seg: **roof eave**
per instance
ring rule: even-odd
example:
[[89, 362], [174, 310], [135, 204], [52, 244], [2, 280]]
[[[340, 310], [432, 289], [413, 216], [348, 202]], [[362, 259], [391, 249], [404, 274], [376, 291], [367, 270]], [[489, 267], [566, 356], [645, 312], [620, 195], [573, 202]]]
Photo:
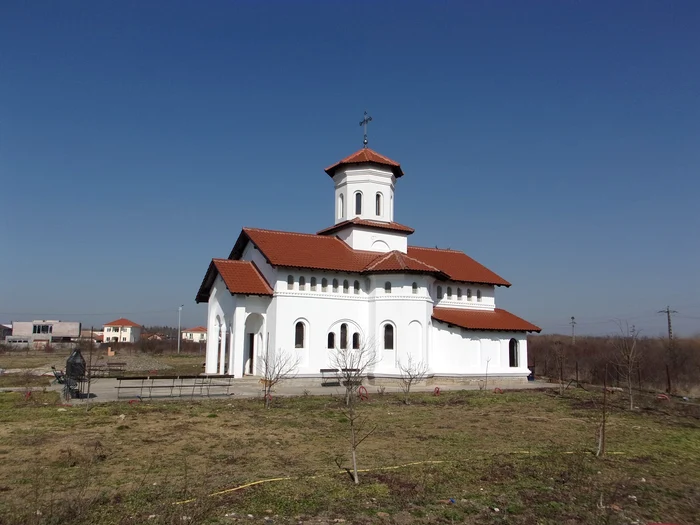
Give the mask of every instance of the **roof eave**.
[[473, 327], [469, 327], [458, 324], [451, 322], [442, 320], [432, 315], [431, 318], [437, 321], [447, 325], [451, 327], [456, 327], [461, 328], [466, 330], [479, 331], [511, 332], [534, 332], [541, 333], [541, 328], [537, 327], [538, 328], [527, 329], [523, 328], [517, 329], [508, 328], [508, 329], [485, 328]]

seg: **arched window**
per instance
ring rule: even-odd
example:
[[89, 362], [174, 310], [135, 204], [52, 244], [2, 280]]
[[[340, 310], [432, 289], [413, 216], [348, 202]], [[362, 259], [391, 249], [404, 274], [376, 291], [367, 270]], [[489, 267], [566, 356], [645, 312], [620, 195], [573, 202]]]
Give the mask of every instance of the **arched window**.
[[317, 291], [317, 280], [315, 277], [311, 277], [310, 284], [311, 291]]
[[355, 214], [357, 215], [361, 215], [362, 211], [362, 194], [361, 192], [357, 192], [356, 194], [355, 192]]
[[392, 293], [392, 289], [391, 282], [386, 281], [385, 284], [384, 289], [386, 294], [390, 294]]
[[441, 286], [438, 286], [437, 289], [437, 299], [440, 300], [443, 298], [443, 290]]
[[460, 302], [462, 299], [462, 289], [458, 287], [457, 290], [457, 298]]
[[340, 194], [338, 198], [338, 217], [339, 219], [343, 217], [344, 215], [344, 198], [343, 194]]
[[418, 286], [416, 282], [413, 282], [412, 285], [412, 292], [413, 294], [417, 294], [418, 292]]
[[343, 293], [349, 293], [349, 282], [347, 279], [343, 281]]
[[519, 357], [518, 346], [519, 348], [518, 342], [515, 338], [511, 338], [509, 344], [509, 367], [519, 367]]
[[448, 286], [447, 289], [447, 297], [450, 301], [452, 298], [452, 288]]
[[304, 348], [305, 330], [304, 322], [298, 321], [295, 326], [295, 348]]
[[360, 293], [360, 282], [357, 280], [355, 280], [353, 285], [354, 287], [354, 294], [356, 294], [356, 295]]
[[325, 278], [322, 278], [322, 292], [327, 292], [328, 282], [329, 281]]
[[479, 289], [477, 289], [476, 296], [477, 298], [477, 302], [481, 302], [482, 297], [481, 290]]
[[305, 290], [305, 278], [304, 276], [300, 276], [299, 281], [299, 289], [301, 290]]
[[394, 327], [390, 324], [386, 324], [384, 327], [384, 350], [394, 350]]
[[472, 292], [470, 288], [468, 288], [467, 291], [467, 299], [468, 301], [472, 301]]
[[375, 200], [375, 210], [376, 216], [381, 216], [382, 214], [382, 194], [378, 192], [376, 195]]
[[353, 334], [352, 343], [352, 348], [356, 350], [360, 348], [360, 334], [356, 332]]
[[332, 285], [333, 289], [333, 292], [336, 293], [338, 292], [338, 281], [337, 279], [333, 279]]
[[328, 333], [327, 344], [327, 348], [330, 349], [335, 349], [335, 334], [334, 332], [330, 332]]
[[287, 289], [289, 290], [293, 290], [294, 288], [294, 279], [293, 275], [288, 275], [287, 282]]
[[343, 349], [347, 349], [348, 337], [348, 328], [347, 324], [343, 323], [340, 328], [340, 348]]

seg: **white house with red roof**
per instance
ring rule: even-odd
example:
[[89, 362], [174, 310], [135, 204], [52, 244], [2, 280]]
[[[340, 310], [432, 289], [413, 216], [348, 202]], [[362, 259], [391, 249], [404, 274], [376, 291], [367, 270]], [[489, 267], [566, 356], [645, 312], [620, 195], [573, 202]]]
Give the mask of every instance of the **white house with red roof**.
[[121, 318], [104, 325], [103, 334], [103, 339], [105, 343], [112, 342], [117, 342], [134, 343], [140, 340], [142, 330], [142, 326], [125, 318]]
[[460, 251], [410, 246], [407, 239], [415, 230], [394, 221], [394, 188], [403, 171], [400, 164], [366, 147], [326, 169], [334, 184], [335, 224], [312, 234], [243, 228], [227, 259], [212, 259], [195, 300], [208, 303], [206, 374], [261, 375], [261, 356], [280, 349], [296, 353], [299, 360], [298, 378], [321, 377], [321, 370], [329, 368], [329, 357], [335, 348], [371, 347], [380, 360], [369, 375], [376, 378], [397, 377], [400, 364], [411, 358], [427, 364], [430, 378], [449, 377], [464, 381], [479, 380], [485, 375], [502, 380], [525, 381], [528, 375], [526, 334], [540, 328], [496, 306], [495, 289], [510, 286], [509, 282]]
[[205, 342], [207, 339], [207, 328], [203, 326], [197, 326], [197, 327], [186, 329], [181, 332], [181, 336], [182, 340], [193, 342]]

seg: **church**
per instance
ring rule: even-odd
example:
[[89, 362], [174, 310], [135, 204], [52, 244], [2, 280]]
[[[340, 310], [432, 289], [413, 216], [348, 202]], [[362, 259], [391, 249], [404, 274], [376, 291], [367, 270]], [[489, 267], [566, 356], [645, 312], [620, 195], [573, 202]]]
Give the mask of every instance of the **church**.
[[321, 381], [322, 370], [330, 368], [329, 357], [335, 348], [358, 349], [367, 344], [377, 355], [378, 362], [369, 373], [370, 380], [379, 381], [399, 376], [399, 365], [409, 359], [427, 364], [429, 381], [475, 382], [486, 377], [508, 382], [527, 382], [527, 332], [540, 332], [538, 327], [505, 310], [496, 307], [495, 290], [512, 284], [461, 251], [409, 245], [412, 228], [394, 220], [394, 188], [404, 173], [400, 164], [368, 148], [365, 140], [365, 147], [325, 169], [334, 186], [334, 224], [313, 234], [251, 228], [243, 228], [227, 258], [212, 258], [195, 299], [208, 305], [205, 373], [238, 377], [262, 375], [261, 356], [280, 350], [297, 355], [299, 365], [295, 377]]

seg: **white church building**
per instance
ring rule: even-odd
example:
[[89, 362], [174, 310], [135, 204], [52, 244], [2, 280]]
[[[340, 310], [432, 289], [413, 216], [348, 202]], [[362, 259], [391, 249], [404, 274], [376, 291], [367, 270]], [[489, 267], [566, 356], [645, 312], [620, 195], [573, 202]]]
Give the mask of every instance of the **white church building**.
[[398, 363], [405, 363], [409, 356], [428, 365], [428, 377], [469, 381], [487, 377], [519, 382], [528, 380], [526, 333], [541, 331], [538, 327], [496, 306], [495, 288], [511, 286], [509, 282], [460, 251], [411, 246], [408, 238], [415, 230], [394, 221], [394, 192], [397, 181], [404, 175], [400, 164], [366, 147], [325, 169], [334, 184], [335, 224], [314, 234], [243, 228], [227, 259], [212, 259], [195, 300], [208, 303], [206, 363], [206, 374], [261, 375], [261, 356], [280, 349], [298, 354], [297, 378], [321, 378], [321, 370], [330, 368], [329, 357], [335, 348], [355, 349], [369, 344], [380, 360], [368, 376], [378, 380], [399, 375]]

